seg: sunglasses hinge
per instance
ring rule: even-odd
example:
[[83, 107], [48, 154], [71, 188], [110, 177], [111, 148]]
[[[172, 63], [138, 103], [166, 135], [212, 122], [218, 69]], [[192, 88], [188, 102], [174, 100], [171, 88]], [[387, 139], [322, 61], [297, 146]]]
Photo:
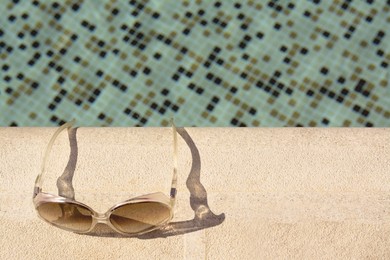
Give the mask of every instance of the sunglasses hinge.
[[37, 195], [38, 194], [41, 192], [41, 188], [36, 186], [35, 188], [34, 186], [33, 197], [34, 199]]

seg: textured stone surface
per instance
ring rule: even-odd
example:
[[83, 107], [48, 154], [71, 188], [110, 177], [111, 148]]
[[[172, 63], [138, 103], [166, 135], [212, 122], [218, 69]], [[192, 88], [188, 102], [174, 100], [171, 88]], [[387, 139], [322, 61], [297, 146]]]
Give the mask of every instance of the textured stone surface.
[[[31, 200], [35, 177], [39, 172], [44, 150], [55, 128], [0, 128], [0, 234], [0, 251], [3, 259], [47, 259], [71, 257], [77, 259], [184, 259], [242, 259], [269, 258], [390, 259], [390, 129], [327, 129], [195, 128], [179, 129], [179, 168], [178, 197], [173, 224], [164, 230], [137, 238], [116, 237], [105, 228], [100, 228], [94, 236], [74, 234], [48, 225], [37, 217]], [[76, 198], [102, 213], [114, 204], [130, 197], [156, 191], [169, 192], [172, 168], [172, 137], [170, 128], [78, 128], [76, 135], [78, 153], [73, 182]], [[69, 136], [64, 132], [58, 138], [54, 146], [44, 183], [44, 191], [57, 193], [56, 180], [62, 174], [69, 159]]]

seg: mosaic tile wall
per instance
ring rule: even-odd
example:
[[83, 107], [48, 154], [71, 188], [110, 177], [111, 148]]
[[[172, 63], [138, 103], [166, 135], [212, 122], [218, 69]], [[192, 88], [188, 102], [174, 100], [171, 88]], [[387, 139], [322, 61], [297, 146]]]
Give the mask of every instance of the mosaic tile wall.
[[390, 126], [390, 43], [390, 0], [273, 1], [149, 0], [121, 0], [0, 1], [0, 126], [53, 126], [75, 118], [80, 126], [167, 126], [172, 116], [178, 126]]

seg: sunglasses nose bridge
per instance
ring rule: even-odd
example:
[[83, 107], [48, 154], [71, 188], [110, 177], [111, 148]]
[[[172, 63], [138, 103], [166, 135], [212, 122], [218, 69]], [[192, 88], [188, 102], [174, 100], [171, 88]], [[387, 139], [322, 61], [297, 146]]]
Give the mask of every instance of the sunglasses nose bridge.
[[108, 224], [109, 221], [108, 216], [107, 214], [101, 213], [95, 213], [93, 216], [93, 217], [96, 221], [96, 223]]

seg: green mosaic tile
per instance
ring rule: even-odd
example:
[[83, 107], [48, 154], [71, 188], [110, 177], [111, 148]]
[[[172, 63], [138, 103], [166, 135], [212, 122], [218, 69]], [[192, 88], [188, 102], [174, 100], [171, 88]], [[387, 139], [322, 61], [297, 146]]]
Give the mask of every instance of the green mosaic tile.
[[390, 48], [389, 43], [390, 1], [353, 1], [347, 0], [317, 1], [208, 1], [204, 0], [182, 1], [171, 0], [89, 1], [72, 0], [58, 1], [13, 1], [0, 1], [0, 98], [0, 126], [54, 126], [75, 118], [80, 126], [167, 126], [172, 116], [178, 126], [390, 126]]

